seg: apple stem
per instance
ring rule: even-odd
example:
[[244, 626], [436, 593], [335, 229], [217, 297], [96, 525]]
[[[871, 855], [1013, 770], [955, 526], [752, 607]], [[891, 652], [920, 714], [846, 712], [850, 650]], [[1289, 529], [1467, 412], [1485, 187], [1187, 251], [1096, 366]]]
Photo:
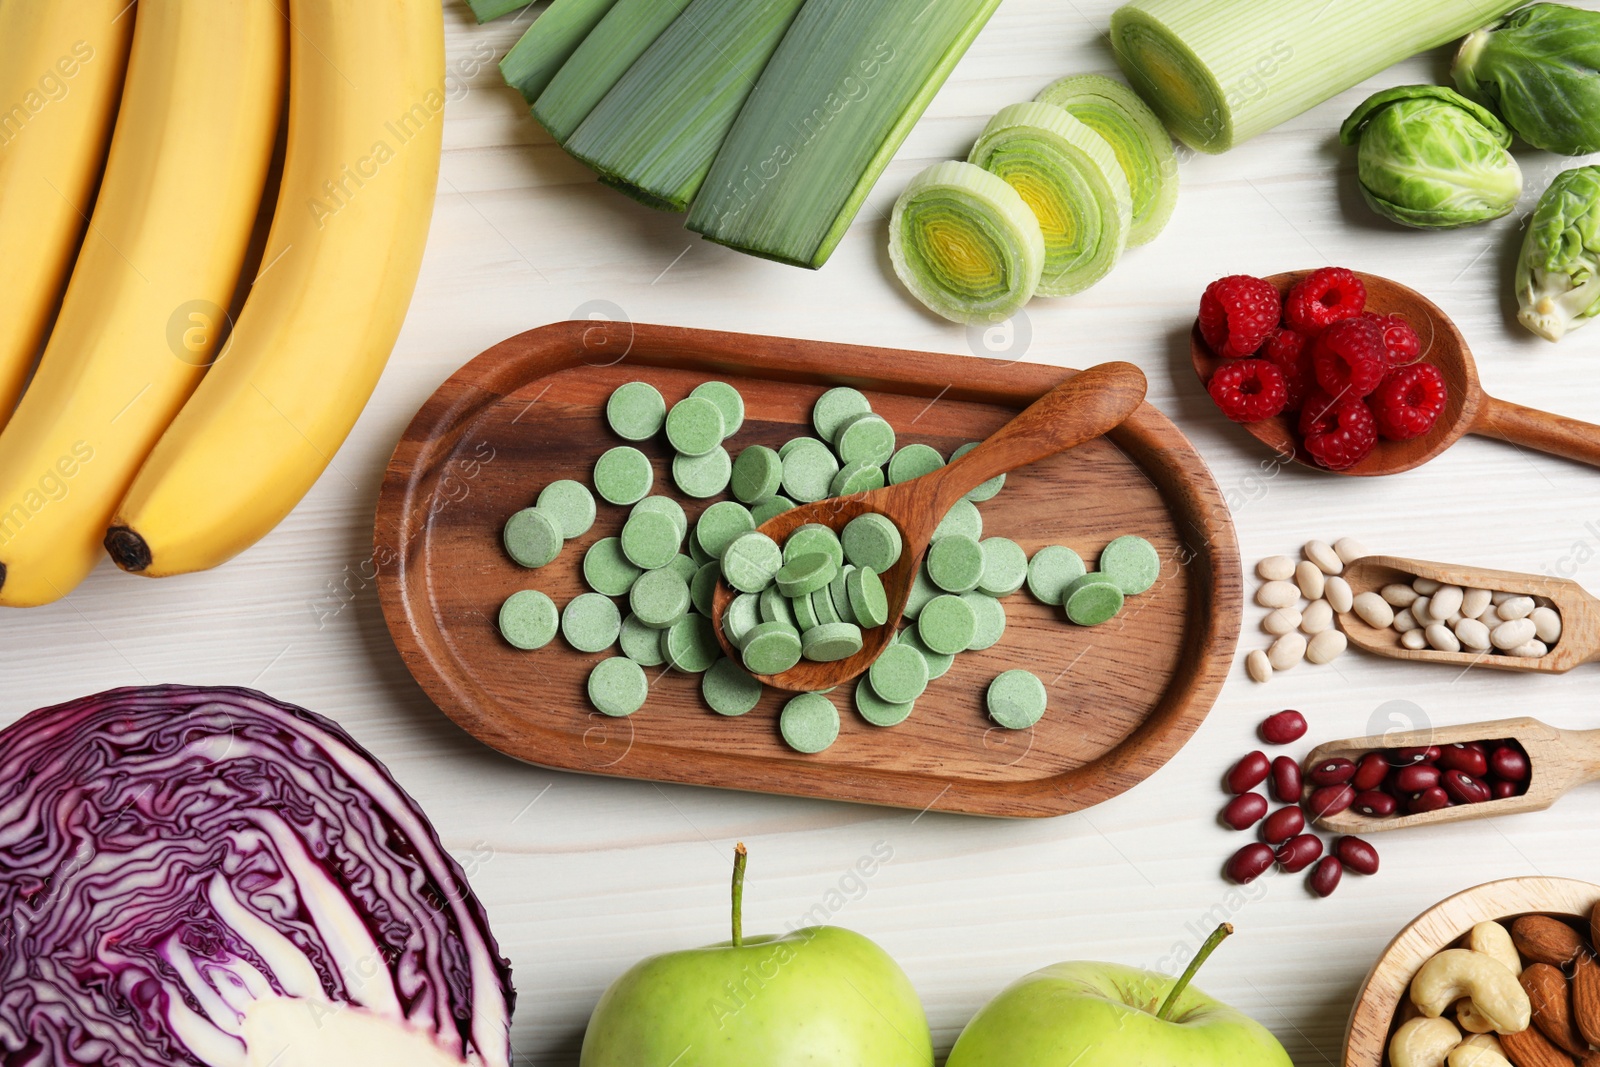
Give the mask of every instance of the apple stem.
[[744, 883], [748, 855], [746, 846], [741, 842], [736, 844], [732, 881], [732, 946], [736, 948], [741, 947], [743, 943], [742, 914], [742, 903]]
[[1234, 932], [1233, 926], [1229, 923], [1224, 922], [1217, 927], [1202, 945], [1196, 956], [1177, 980], [1158, 1010], [1157, 1017], [1163, 1020], [1167, 1020], [1177, 1001], [1200, 968], [1225, 938]]

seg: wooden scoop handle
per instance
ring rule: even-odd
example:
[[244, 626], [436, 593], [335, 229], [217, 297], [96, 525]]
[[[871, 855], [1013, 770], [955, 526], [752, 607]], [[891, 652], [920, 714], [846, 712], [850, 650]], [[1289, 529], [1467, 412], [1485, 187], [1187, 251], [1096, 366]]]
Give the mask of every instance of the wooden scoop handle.
[[1593, 466], [1600, 466], [1600, 426], [1587, 423], [1486, 396], [1472, 427], [1473, 432]]

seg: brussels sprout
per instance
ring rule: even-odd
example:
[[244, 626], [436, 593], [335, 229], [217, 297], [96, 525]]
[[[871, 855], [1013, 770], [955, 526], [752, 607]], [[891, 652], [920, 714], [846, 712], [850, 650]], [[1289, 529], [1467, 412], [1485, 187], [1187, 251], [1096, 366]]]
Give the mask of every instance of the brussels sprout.
[[1358, 144], [1358, 175], [1365, 199], [1375, 212], [1403, 225], [1419, 228], [1450, 228], [1480, 223], [1506, 215], [1516, 204], [1522, 188], [1521, 170], [1508, 150], [1512, 137], [1507, 127], [1487, 109], [1450, 89], [1434, 86], [1406, 86], [1378, 92], [1360, 105], [1341, 127], [1341, 140], [1345, 145]]
[[1453, 77], [1462, 94], [1495, 110], [1518, 135], [1535, 147], [1567, 155], [1580, 155], [1600, 151], [1600, 12], [1547, 3], [1536, 3], [1466, 37], [1453, 64]]
[[1567, 171], [1558, 176], [1541, 198], [1530, 223], [1516, 270], [1516, 291], [1520, 309], [1518, 318], [1528, 329], [1553, 342], [1600, 314], [1600, 166], [1588, 166]]

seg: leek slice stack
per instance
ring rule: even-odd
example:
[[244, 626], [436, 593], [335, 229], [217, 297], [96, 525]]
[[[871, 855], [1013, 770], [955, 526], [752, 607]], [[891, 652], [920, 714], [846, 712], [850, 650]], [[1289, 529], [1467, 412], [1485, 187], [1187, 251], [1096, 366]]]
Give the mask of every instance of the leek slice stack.
[[1078, 293], [1102, 279], [1118, 262], [1127, 245], [1132, 213], [1130, 187], [1110, 145], [1089, 127], [1055, 105], [1029, 102], [1007, 106], [993, 117], [976, 142], [967, 160], [1000, 178], [1017, 191], [1036, 217], [1045, 244], [1045, 260], [1037, 291], [1046, 297]]
[[532, 116], [564, 146], [581, 123], [687, 6], [690, 0], [616, 0], [532, 103]]
[[507, 84], [516, 89], [530, 105], [537, 99], [561, 67], [572, 55], [614, 4], [617, 0], [553, 0], [549, 8], [538, 18], [501, 61], [500, 70]]
[[973, 164], [957, 161], [935, 164], [916, 177], [895, 204], [890, 222], [890, 255], [896, 273], [911, 292], [931, 310], [955, 322], [974, 325], [1001, 322], [1023, 306], [1037, 289], [1046, 258], [1046, 243], [1037, 218], [1023, 197], [1006, 181]]
[[1178, 167], [1172, 139], [1153, 111], [1127, 86], [1103, 75], [1088, 74], [1065, 77], [1044, 88], [1034, 99], [1062, 108], [1102, 137], [1112, 149], [1129, 184], [1132, 201], [1132, 227], [1127, 238], [1130, 247], [1148, 243], [1163, 230], [1175, 209], [1179, 191]]

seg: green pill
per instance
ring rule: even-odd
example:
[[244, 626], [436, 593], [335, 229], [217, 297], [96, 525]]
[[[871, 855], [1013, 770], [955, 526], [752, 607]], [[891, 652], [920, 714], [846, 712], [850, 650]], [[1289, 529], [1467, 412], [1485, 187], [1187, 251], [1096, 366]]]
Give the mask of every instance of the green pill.
[[837, 710], [829, 699], [816, 693], [803, 693], [788, 700], [780, 713], [779, 724], [780, 732], [786, 744], [796, 751], [806, 754], [813, 754], [823, 751], [834, 743], [840, 730], [840, 718]]
[[720, 646], [716, 639], [714, 626], [710, 618], [696, 614], [688, 614], [666, 630], [662, 638], [664, 652], [668, 665], [683, 673], [699, 673], [708, 669], [720, 654]]
[[869, 669], [867, 676], [875, 693], [883, 700], [892, 703], [905, 703], [913, 701], [922, 694], [928, 685], [929, 673], [927, 662], [916, 649], [900, 643], [894, 643], [885, 648]]
[[608, 537], [595, 542], [585, 553], [582, 568], [585, 581], [594, 592], [608, 596], [624, 596], [644, 571], [629, 561], [623, 552], [620, 537]]
[[717, 660], [702, 676], [701, 689], [703, 698], [711, 709], [719, 714], [730, 717], [741, 716], [754, 709], [759, 702], [763, 688], [762, 684], [741, 668], [732, 660], [725, 657]]
[[502, 540], [507, 553], [517, 563], [528, 568], [542, 567], [558, 557], [564, 539], [560, 526], [551, 516], [536, 507], [519, 510], [506, 521], [502, 533]]
[[722, 555], [721, 562], [724, 577], [733, 588], [741, 592], [759, 593], [772, 583], [774, 577], [783, 565], [782, 551], [771, 538], [756, 530], [740, 535], [732, 541]]
[[612, 392], [606, 406], [606, 418], [613, 431], [626, 440], [641, 441], [654, 436], [662, 427], [666, 414], [666, 404], [660, 392], [646, 382], [636, 381], [621, 386]]
[[808, 448], [815, 444], [827, 450], [829, 446], [825, 442], [809, 437], [796, 437], [787, 441], [777, 449], [780, 460], [786, 459], [795, 448], [802, 447]]
[[847, 658], [862, 650], [863, 644], [861, 630], [856, 625], [840, 622], [822, 624], [805, 633], [802, 639], [803, 658], [816, 662], [836, 662]]
[[834, 440], [835, 448], [841, 460], [847, 464], [868, 463], [880, 466], [888, 462], [895, 451], [896, 435], [889, 423], [878, 414], [865, 413], [850, 418], [840, 427]]
[[732, 462], [726, 450], [719, 446], [700, 456], [676, 455], [672, 463], [672, 471], [674, 482], [683, 493], [697, 499], [704, 499], [718, 495], [727, 488], [731, 474]]
[[695, 526], [695, 539], [711, 558], [719, 559], [728, 546], [737, 536], [755, 529], [755, 522], [749, 510], [737, 501], [724, 500], [711, 505], [702, 512]]
[[690, 536], [687, 540], [689, 557], [697, 567], [715, 560], [703, 548], [696, 537]]
[[657, 512], [645, 512], [631, 515], [622, 528], [620, 538], [623, 553], [630, 562], [644, 570], [652, 570], [667, 566], [679, 555], [680, 539], [678, 528], [667, 515]]
[[1019, 590], [1027, 579], [1029, 561], [1023, 548], [1014, 541], [1001, 537], [990, 537], [982, 541], [983, 563], [982, 576], [977, 587], [978, 591], [994, 597], [1007, 596]]
[[798, 630], [798, 621], [794, 615], [790, 600], [782, 594], [774, 584], [759, 593], [759, 608], [762, 622], [782, 622]]
[[1042, 718], [1047, 706], [1047, 696], [1044, 684], [1038, 677], [1026, 670], [1014, 669], [1002, 673], [991, 682], [986, 693], [986, 706], [991, 719], [1006, 729], [1019, 730], [1030, 728]]
[[705, 397], [692, 395], [673, 405], [666, 417], [665, 426], [668, 441], [678, 454], [694, 457], [706, 455], [719, 446], [727, 435], [725, 422], [718, 404]]
[[806, 524], [792, 531], [783, 546], [785, 561], [790, 561], [802, 555], [821, 553], [832, 559], [836, 567], [844, 564], [844, 551], [839, 538], [830, 528], [820, 524]]
[[817, 617], [814, 605], [809, 595], [788, 598], [789, 605], [802, 636], [808, 631], [819, 625], [821, 620]]
[[976, 634], [976, 620], [972, 607], [958, 596], [951, 594], [942, 594], [932, 599], [922, 609], [917, 618], [918, 634], [924, 644], [935, 652], [952, 655], [967, 650]]
[[925, 567], [919, 567], [916, 571], [903, 613], [909, 619], [917, 619], [924, 607], [936, 597], [943, 595], [943, 591], [928, 578]]
[[617, 505], [631, 505], [643, 499], [652, 488], [654, 475], [649, 459], [639, 450], [630, 446], [618, 446], [607, 451], [597, 460], [593, 469], [592, 479], [596, 492], [607, 502]]
[[832, 581], [829, 585], [817, 590], [809, 595], [809, 599], [812, 605], [813, 613], [817, 618], [819, 626], [839, 623], [843, 621], [834, 605], [831, 594]]
[[597, 508], [594, 498], [588, 488], [581, 483], [570, 479], [563, 479], [548, 484], [538, 495], [536, 506], [555, 521], [566, 539], [578, 537], [588, 532], [595, 520]]
[[824, 587], [835, 577], [838, 569], [831, 556], [817, 551], [792, 557], [775, 575], [776, 584], [783, 594], [792, 598], [806, 595]]
[[914, 701], [895, 703], [883, 700], [873, 689], [868, 678], [864, 677], [857, 682], [854, 694], [855, 705], [858, 712], [869, 724], [880, 727], [890, 727], [900, 724], [909, 716], [914, 707]]
[[881, 514], [869, 512], [852, 519], [845, 527], [842, 534], [842, 542], [845, 559], [858, 567], [872, 569], [880, 574], [885, 573], [897, 562], [903, 549], [902, 535], [891, 519]]
[[645, 624], [659, 630], [671, 626], [687, 614], [691, 603], [688, 585], [677, 571], [671, 568], [663, 568], [644, 572], [634, 583], [629, 593], [630, 610]]
[[740, 648], [752, 629], [763, 620], [760, 614], [759, 599], [755, 594], [742, 593], [732, 599], [723, 613], [723, 630], [729, 641], [735, 648]]
[[644, 667], [656, 667], [665, 663], [665, 656], [662, 649], [662, 634], [660, 630], [647, 625], [630, 612], [622, 621], [619, 640], [623, 655]]
[[1069, 586], [1086, 573], [1086, 567], [1080, 556], [1072, 549], [1060, 545], [1041, 548], [1029, 561], [1026, 583], [1031, 594], [1041, 602], [1052, 605], [1060, 605]]
[[875, 463], [863, 460], [847, 464], [838, 471], [830, 484], [830, 494], [835, 497], [850, 496], [883, 488], [885, 484], [883, 468]]
[[561, 631], [564, 638], [578, 651], [588, 653], [600, 652], [610, 647], [619, 638], [621, 625], [620, 613], [616, 605], [610, 598], [597, 593], [584, 593], [570, 600], [562, 613]]
[[846, 578], [846, 591], [852, 610], [860, 625], [869, 628], [881, 626], [888, 622], [889, 606], [886, 592], [878, 574], [870, 568], [862, 567], [852, 570]]
[[1096, 572], [1090, 572], [1073, 582], [1064, 592], [1063, 603], [1068, 619], [1077, 625], [1088, 626], [1099, 625], [1115, 617], [1123, 608], [1124, 596], [1119, 586], [1107, 576]]
[[846, 564], [839, 572], [829, 586], [828, 591], [836, 613], [839, 617], [840, 621], [861, 624], [850, 604], [847, 587], [848, 575], [856, 569], [853, 565]]
[[1125, 596], [1142, 594], [1154, 586], [1160, 571], [1160, 558], [1154, 546], [1142, 537], [1126, 535], [1112, 540], [1101, 553], [1098, 570], [1114, 582]]
[[689, 526], [687, 516], [682, 506], [671, 497], [657, 495], [645, 497], [634, 504], [629, 517], [645, 512], [658, 512], [672, 518], [678, 530], [680, 539], [687, 536]]
[[794, 627], [781, 622], [764, 622], [751, 630], [741, 651], [744, 665], [749, 672], [759, 675], [774, 675], [783, 673], [796, 665], [801, 658], [802, 646], [800, 636]]
[[961, 594], [961, 598], [973, 610], [975, 626], [974, 636], [967, 646], [967, 651], [978, 651], [992, 647], [1000, 641], [1005, 631], [1007, 619], [1004, 607], [997, 598], [974, 591]]
[[937, 450], [927, 444], [915, 443], [899, 448], [889, 460], [887, 470], [889, 484], [899, 484], [933, 472], [942, 468], [946, 463]]
[[639, 710], [647, 699], [649, 686], [642, 667], [635, 661], [622, 657], [610, 657], [597, 663], [588, 676], [587, 693], [591, 704], [601, 713], [615, 717], [625, 717]]
[[691, 556], [680, 553], [674, 556], [667, 566], [673, 570], [687, 583], [692, 583], [701, 565], [697, 563]]
[[963, 593], [977, 588], [984, 571], [984, 550], [978, 541], [964, 534], [951, 534], [933, 543], [927, 555], [926, 566], [930, 577], [936, 585], [950, 593]]
[[955, 655], [934, 652], [922, 642], [915, 627], [909, 627], [901, 632], [897, 642], [916, 649], [924, 658], [927, 663], [930, 680], [939, 678], [947, 672], [953, 663]]
[[982, 537], [982, 516], [975, 504], [968, 499], [962, 498], [949, 510], [936, 527], [931, 540], [936, 542], [946, 536], [962, 534], [979, 541]]
[[833, 478], [840, 468], [839, 461], [827, 446], [812, 439], [799, 439], [789, 444], [793, 446], [783, 460], [783, 487], [787, 495], [799, 502], [812, 502], [823, 499], [828, 495]]
[[750, 445], [741, 450], [733, 464], [730, 480], [730, 488], [736, 499], [747, 504], [755, 504], [775, 496], [781, 487], [783, 470], [782, 460], [776, 451], [764, 445]]
[[772, 518], [794, 507], [794, 502], [781, 495], [774, 495], [752, 506], [752, 516], [757, 526], [763, 525]]
[[871, 412], [871, 406], [866, 396], [853, 388], [845, 387], [835, 387], [824, 392], [814, 404], [812, 414], [813, 425], [821, 438], [831, 442], [844, 424], [851, 418]]
[[506, 642], [519, 649], [530, 650], [541, 648], [553, 639], [559, 627], [559, 614], [552, 600], [545, 593], [535, 590], [522, 590], [512, 594], [503, 604], [498, 614], [498, 627]]
[[720, 563], [710, 562], [699, 567], [689, 584], [692, 605], [696, 611], [709, 618], [713, 613], [713, 605], [715, 594], [721, 575]]
[[722, 381], [709, 381], [692, 390], [690, 396], [711, 401], [718, 409], [722, 416], [724, 425], [724, 438], [734, 436], [742, 426], [745, 416], [745, 405], [741, 394], [732, 386]]
[[[999, 493], [1005, 484], [1005, 474], [1001, 474], [984, 482], [966, 494], [965, 499], [974, 502], [983, 502], [991, 499]], [[951, 462], [959, 459], [978, 447], [979, 442], [973, 442], [961, 446], [952, 453]]]

